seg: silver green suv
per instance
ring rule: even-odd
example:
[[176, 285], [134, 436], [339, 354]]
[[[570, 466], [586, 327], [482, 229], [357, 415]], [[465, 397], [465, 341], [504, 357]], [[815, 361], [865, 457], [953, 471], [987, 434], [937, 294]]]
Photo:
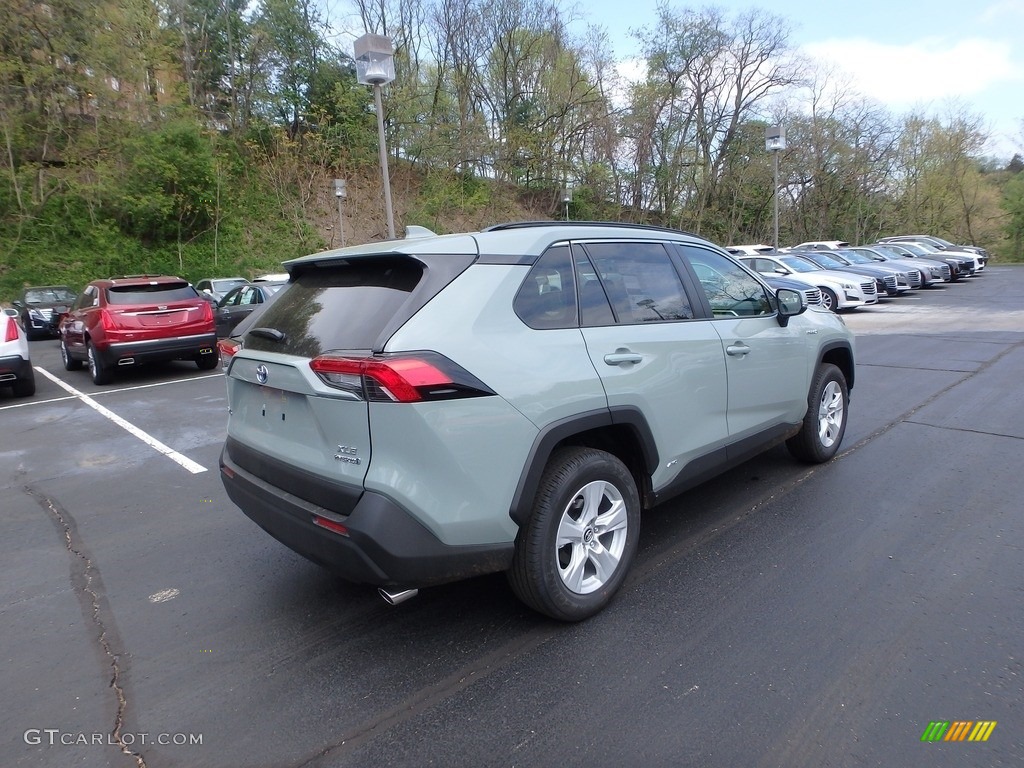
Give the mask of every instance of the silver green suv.
[[783, 288], [775, 291], [716, 245], [674, 230], [620, 224], [542, 222], [501, 225], [476, 233], [397, 240], [320, 253], [286, 263], [291, 282], [238, 335], [220, 345], [227, 362], [230, 415], [220, 469], [229, 496], [249, 517], [288, 547], [351, 580], [378, 586], [387, 600], [397, 603], [422, 587], [502, 570], [522, 601], [557, 620], [581, 620], [604, 608], [622, 583], [636, 553], [641, 512], [784, 440], [801, 461], [830, 460], [842, 440], [855, 367], [853, 337], [836, 314], [806, 304], [800, 292]]

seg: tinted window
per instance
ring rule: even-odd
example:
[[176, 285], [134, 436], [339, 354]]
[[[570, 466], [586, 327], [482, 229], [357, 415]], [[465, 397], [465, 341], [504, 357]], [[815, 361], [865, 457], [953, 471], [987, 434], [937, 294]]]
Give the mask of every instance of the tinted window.
[[75, 300], [75, 296], [69, 289], [61, 287], [33, 289], [26, 292], [24, 300], [28, 303], [42, 303], [46, 302], [61, 303], [59, 302], [68, 303]]
[[[585, 247], [595, 268], [605, 293], [612, 306], [616, 321], [621, 324], [631, 324], [692, 319], [694, 315], [680, 278], [665, 248], [659, 243], [610, 242], [606, 243], [588, 243]], [[594, 297], [592, 287], [586, 286]]]
[[685, 246], [684, 250], [703, 288], [714, 315], [720, 317], [735, 317], [765, 315], [773, 313], [774, 309], [767, 293], [761, 283], [724, 255], [704, 249]]
[[529, 326], [536, 329], [547, 329], [575, 327], [577, 323], [575, 284], [569, 248], [565, 246], [556, 246], [551, 248], [541, 257], [530, 271], [514, 300], [513, 307], [517, 315]]
[[334, 350], [371, 350], [383, 330], [406, 301], [423, 276], [422, 264], [401, 256], [357, 259], [304, 272], [261, 311], [258, 326], [277, 330], [285, 335], [284, 341], [278, 342], [250, 333], [245, 334], [245, 348], [313, 357]]
[[193, 287], [186, 282], [150, 284], [111, 287], [107, 289], [107, 299], [108, 303], [117, 305], [147, 303], [159, 303], [193, 299], [198, 298], [198, 294]]

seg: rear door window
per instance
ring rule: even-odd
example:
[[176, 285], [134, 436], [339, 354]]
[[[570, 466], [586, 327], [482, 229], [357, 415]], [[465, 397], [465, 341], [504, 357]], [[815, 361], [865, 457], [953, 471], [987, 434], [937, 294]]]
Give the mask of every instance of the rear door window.
[[[662, 243], [640, 242], [595, 242], [584, 246], [614, 312], [615, 321], [620, 324], [637, 324], [694, 319], [694, 314], [680, 277]], [[586, 307], [594, 307], [593, 318], [599, 325], [604, 312], [595, 285], [586, 283], [587, 275], [582, 275], [584, 283], [580, 290], [593, 295], [593, 301], [587, 298]]]

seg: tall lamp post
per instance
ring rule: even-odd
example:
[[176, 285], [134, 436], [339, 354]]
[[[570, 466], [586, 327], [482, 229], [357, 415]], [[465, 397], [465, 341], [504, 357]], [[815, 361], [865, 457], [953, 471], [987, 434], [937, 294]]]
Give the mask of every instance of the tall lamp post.
[[774, 181], [773, 192], [773, 226], [774, 238], [773, 245], [776, 251], [779, 247], [779, 185], [778, 156], [780, 151], [786, 149], [785, 129], [781, 126], [768, 126], [765, 131], [766, 150], [771, 152], [773, 157], [773, 177]]
[[568, 221], [569, 215], [569, 205], [572, 201], [573, 197], [571, 188], [567, 186], [562, 189], [562, 203], [564, 204], [565, 220]]
[[344, 220], [342, 208], [343, 202], [347, 195], [347, 184], [345, 180], [341, 179], [334, 179], [333, 186], [335, 195], [337, 199], [339, 221], [340, 245], [343, 249], [345, 245]]
[[381, 94], [381, 86], [391, 82], [395, 79], [393, 42], [387, 36], [369, 33], [354, 40], [354, 49], [357, 78], [358, 83], [373, 86], [378, 129], [380, 166], [382, 171], [386, 213], [389, 239], [395, 239], [395, 232], [387, 154], [385, 142], [384, 121]]

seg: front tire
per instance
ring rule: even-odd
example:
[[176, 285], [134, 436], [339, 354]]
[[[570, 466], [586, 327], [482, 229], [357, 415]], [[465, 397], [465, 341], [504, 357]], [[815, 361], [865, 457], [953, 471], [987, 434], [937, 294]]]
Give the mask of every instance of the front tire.
[[67, 348], [64, 337], [62, 335], [60, 343], [60, 351], [64, 369], [67, 371], [73, 371], [81, 369], [82, 365], [82, 361], [72, 358]]
[[607, 605], [621, 585], [636, 554], [640, 519], [640, 502], [635, 480], [625, 465], [615, 456], [597, 449], [574, 447], [561, 449], [552, 455], [542, 477], [530, 519], [519, 531], [512, 566], [507, 576], [514, 592], [527, 605], [544, 614], [561, 621], [578, 621], [594, 615]]
[[109, 383], [112, 379], [112, 372], [103, 362], [91, 341], [87, 343], [87, 353], [88, 367], [93, 383], [97, 385], [103, 385]]
[[808, 463], [822, 463], [831, 459], [836, 453], [845, 433], [849, 397], [848, 386], [842, 371], [835, 365], [823, 363], [818, 368], [808, 396], [808, 407], [800, 432], [786, 442], [787, 447], [795, 458]]
[[838, 299], [834, 291], [824, 286], [819, 286], [821, 293], [821, 305], [828, 310], [835, 312], [838, 308]]

